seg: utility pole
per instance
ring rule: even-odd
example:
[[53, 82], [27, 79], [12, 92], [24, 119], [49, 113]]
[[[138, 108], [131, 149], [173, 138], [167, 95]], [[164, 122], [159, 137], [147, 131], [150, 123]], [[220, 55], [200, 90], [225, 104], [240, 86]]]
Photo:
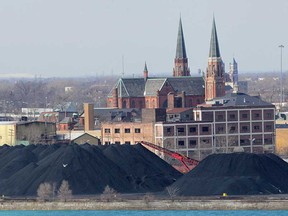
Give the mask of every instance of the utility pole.
[[283, 45], [279, 45], [280, 51], [280, 89], [281, 87], [280, 92], [280, 107], [279, 105], [280, 111], [281, 111], [283, 103], [283, 82], [282, 67], [282, 50], [284, 47]]

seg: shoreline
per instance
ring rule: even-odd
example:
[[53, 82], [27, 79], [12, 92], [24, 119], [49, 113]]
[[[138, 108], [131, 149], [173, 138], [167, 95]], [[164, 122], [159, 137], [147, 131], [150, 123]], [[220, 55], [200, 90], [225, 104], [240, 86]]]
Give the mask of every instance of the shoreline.
[[287, 197], [283, 198], [264, 199], [260, 197], [254, 198], [234, 198], [202, 199], [199, 197], [187, 200], [154, 200], [136, 200], [106, 201], [92, 200], [88, 199], [82, 200], [70, 200], [65, 202], [57, 200], [51, 201], [45, 201], [27, 200], [29, 201], [21, 200], [4, 200], [0, 201], [0, 210], [288, 210], [288, 201]]

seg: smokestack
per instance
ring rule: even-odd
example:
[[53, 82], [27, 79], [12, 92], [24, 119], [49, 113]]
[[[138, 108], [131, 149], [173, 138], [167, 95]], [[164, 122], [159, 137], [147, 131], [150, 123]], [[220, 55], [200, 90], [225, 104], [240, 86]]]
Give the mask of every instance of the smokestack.
[[89, 131], [94, 130], [95, 121], [94, 118], [94, 104], [88, 103], [84, 103], [84, 131]]

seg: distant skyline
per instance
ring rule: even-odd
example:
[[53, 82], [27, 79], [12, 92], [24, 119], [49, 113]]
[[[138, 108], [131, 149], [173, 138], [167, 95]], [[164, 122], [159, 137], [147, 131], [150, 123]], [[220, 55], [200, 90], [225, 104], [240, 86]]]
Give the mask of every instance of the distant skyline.
[[215, 17], [221, 56], [226, 66], [225, 69], [228, 73], [230, 63], [234, 56], [238, 63], [239, 74], [246, 72], [280, 72], [280, 50], [279, 45], [284, 45], [283, 52], [283, 73], [288, 70], [288, 30], [286, 22], [288, 18], [288, 0], [277, 0], [273, 1], [263, 0], [153, 0], [138, 1], [134, 0], [0, 0], [0, 77], [30, 76], [45, 77], [68, 77], [112, 75], [121, 76], [124, 68], [124, 77], [134, 76], [138, 77], [142, 76], [145, 62], [146, 61], [150, 76], [172, 75], [175, 55], [179, 20], [181, 15], [187, 54], [191, 75], [196, 75], [199, 69], [206, 71], [211, 33], [213, 13]]

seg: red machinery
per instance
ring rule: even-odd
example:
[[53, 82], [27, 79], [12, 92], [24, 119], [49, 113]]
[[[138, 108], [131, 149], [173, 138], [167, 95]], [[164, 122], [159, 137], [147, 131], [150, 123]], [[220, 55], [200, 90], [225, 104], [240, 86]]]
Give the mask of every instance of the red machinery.
[[180, 161], [187, 170], [188, 171], [192, 170], [188, 167], [191, 166], [196, 167], [199, 163], [199, 161], [192, 159], [186, 156], [182, 155], [178, 153], [167, 149], [154, 144], [149, 142], [144, 141], [140, 141], [142, 142], [140, 143], [144, 145], [160, 151], [164, 153], [165, 154], [169, 155], [171, 157], [176, 159]]

